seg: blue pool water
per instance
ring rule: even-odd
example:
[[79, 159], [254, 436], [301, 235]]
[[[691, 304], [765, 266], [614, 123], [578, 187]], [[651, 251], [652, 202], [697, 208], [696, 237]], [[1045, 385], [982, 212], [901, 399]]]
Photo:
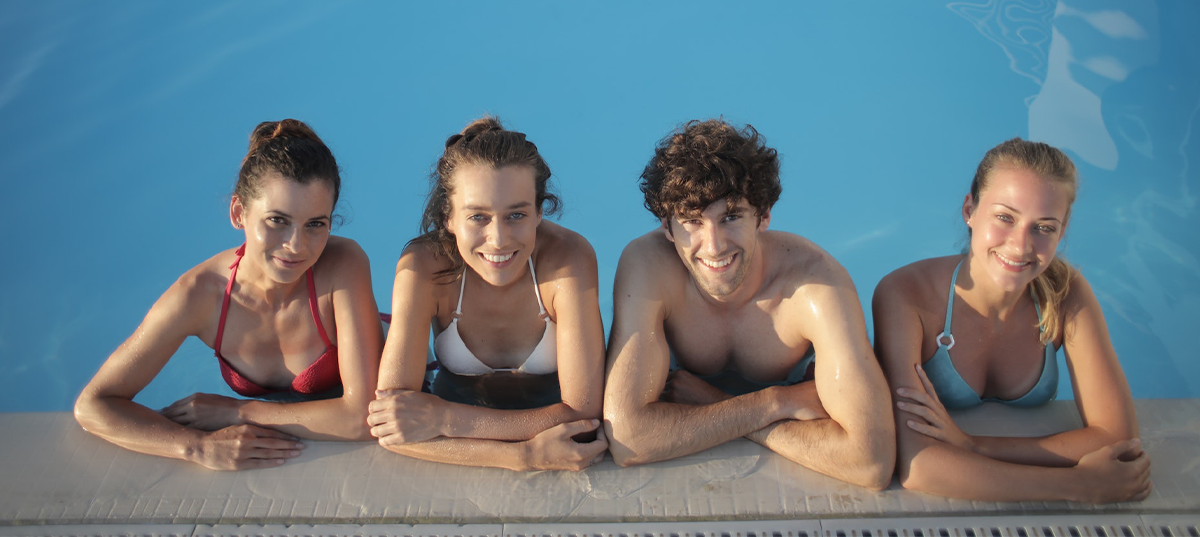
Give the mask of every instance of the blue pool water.
[[[9, 0], [0, 7], [0, 172], [7, 227], [0, 240], [0, 411], [65, 410], [105, 357], [131, 333], [154, 300], [188, 267], [241, 240], [227, 221], [227, 198], [250, 130], [258, 121], [294, 117], [308, 122], [326, 139], [345, 170], [340, 234], [356, 239], [371, 255], [376, 299], [386, 309], [390, 303], [392, 267], [404, 242], [415, 234], [428, 174], [445, 138], [482, 113], [494, 113], [537, 143], [553, 169], [566, 209], [560, 222], [589, 238], [599, 254], [602, 309], [611, 320], [611, 279], [622, 246], [657, 223], [642, 207], [635, 182], [656, 141], [683, 120], [718, 116], [757, 127], [783, 157], [784, 192], [770, 225], [808, 236], [841, 260], [855, 280], [865, 308], [881, 276], [912, 260], [956, 252], [965, 236], [958, 210], [979, 157], [994, 144], [1017, 135], [1056, 144], [1076, 159], [1084, 181], [1067, 234], [1065, 253], [1088, 276], [1104, 308], [1115, 345], [1136, 397], [1196, 397], [1200, 392], [1200, 362], [1192, 340], [1200, 321], [1200, 252], [1195, 138], [1200, 97], [1200, 4], [1192, 1], [1080, 2], [973, 0], [946, 4], [894, 2], [823, 3], [751, 2], [733, 7], [718, 2], [518, 3], [114, 3]], [[196, 391], [232, 394], [221, 381], [210, 349], [191, 339], [138, 399], [155, 407]]]

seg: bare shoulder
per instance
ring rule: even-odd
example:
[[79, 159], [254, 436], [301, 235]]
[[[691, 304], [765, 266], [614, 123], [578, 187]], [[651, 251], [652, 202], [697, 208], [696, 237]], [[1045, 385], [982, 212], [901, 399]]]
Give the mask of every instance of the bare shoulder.
[[788, 232], [769, 230], [761, 235], [763, 245], [768, 254], [767, 258], [770, 265], [767, 270], [785, 282], [797, 287], [801, 287], [811, 284], [839, 286], [852, 285], [848, 272], [836, 259], [825, 250], [807, 238]]
[[452, 267], [451, 260], [436, 253], [433, 245], [428, 240], [417, 238], [406, 245], [397, 261], [396, 272], [398, 276], [403, 272], [412, 273], [420, 279], [431, 281], [437, 277], [438, 273]]
[[954, 255], [920, 260], [898, 268], [882, 278], [875, 290], [876, 300], [889, 298], [902, 300], [910, 303], [943, 302], [948, 291], [954, 269], [963, 256]]
[[364, 273], [369, 274], [370, 268], [369, 258], [366, 253], [356, 241], [345, 237], [335, 236], [330, 236], [325, 248], [317, 262], [315, 272], [320, 276], [331, 273], [334, 277], [351, 276], [359, 277]]
[[1063, 301], [1063, 311], [1068, 320], [1082, 312], [1093, 309], [1099, 309], [1099, 302], [1091, 285], [1077, 269], [1071, 267], [1071, 276], [1067, 294]]
[[622, 251], [617, 272], [617, 285], [624, 283], [639, 283], [638, 287], [665, 288], [672, 282], [678, 283], [685, 282], [690, 278], [672, 243], [667, 239], [661, 229], [656, 229], [634, 239]]
[[167, 290], [154, 305], [148, 317], [159, 315], [165, 316], [172, 326], [181, 327], [190, 334], [198, 335], [212, 319], [211, 313], [220, 307], [232, 271], [228, 268], [237, 258], [234, 249], [228, 249], [204, 261], [182, 274]]
[[583, 274], [596, 274], [597, 258], [593, 247], [582, 235], [558, 224], [544, 220], [537, 228], [537, 252], [535, 261], [540, 277], [548, 279]]

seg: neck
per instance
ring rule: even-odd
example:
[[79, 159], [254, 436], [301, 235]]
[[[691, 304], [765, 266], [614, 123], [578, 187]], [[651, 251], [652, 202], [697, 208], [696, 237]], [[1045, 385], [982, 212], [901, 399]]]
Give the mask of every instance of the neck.
[[957, 286], [959, 295], [969, 304], [987, 318], [1002, 320], [1006, 319], [1016, 308], [1019, 302], [1030, 295], [1028, 285], [1014, 290], [1007, 290], [997, 287], [987, 275], [985, 270], [973, 255], [969, 253], [965, 263], [965, 270], [960, 270]]

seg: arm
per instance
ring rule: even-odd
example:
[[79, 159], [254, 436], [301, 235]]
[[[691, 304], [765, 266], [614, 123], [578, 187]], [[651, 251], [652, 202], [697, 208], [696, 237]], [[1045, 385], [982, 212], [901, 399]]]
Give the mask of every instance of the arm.
[[[597, 294], [598, 281], [594, 252], [583, 238], [573, 234], [571, 244], [562, 244], [543, 254], [548, 258], [541, 273], [545, 281], [552, 281], [556, 288], [548, 310], [556, 314], [559, 379], [563, 401], [559, 403], [528, 410], [501, 410], [449, 402], [419, 391], [424, 372], [428, 328], [423, 322], [436, 314], [436, 301], [432, 295], [431, 270], [420, 267], [420, 251], [405, 252], [397, 271], [393, 323], [399, 322], [390, 333], [380, 385], [382, 391], [380, 401], [371, 407], [378, 425], [388, 421], [393, 426], [375, 431], [381, 434], [398, 434], [405, 443], [437, 437], [470, 438], [513, 441], [530, 439], [556, 425], [578, 420], [598, 418], [600, 414], [603, 361], [603, 328], [600, 318]], [[401, 364], [395, 371], [386, 365], [393, 363]], [[411, 313], [428, 310], [429, 316]]]
[[[949, 419], [942, 410], [937, 416], [916, 414], [910, 400], [895, 413], [898, 450], [897, 468], [902, 485], [906, 488], [951, 497], [992, 501], [1063, 500], [1106, 502], [1144, 498], [1149, 492], [1149, 463], [1144, 457], [1127, 463], [1118, 460], [1125, 452], [1138, 449], [1136, 441], [1120, 442], [1094, 449], [1069, 468], [1054, 468], [1038, 465], [1007, 462], [978, 453], [957, 444], [929, 436], [930, 424]], [[877, 353], [890, 384], [900, 394], [926, 394], [926, 387], [916, 367], [920, 364], [923, 331], [918, 310], [913, 305], [920, 297], [908, 288], [913, 284], [900, 270], [884, 278], [876, 289], [873, 304]], [[951, 422], [940, 429], [955, 431]], [[936, 402], [936, 393], [927, 396]]]
[[[279, 403], [254, 400], [244, 401], [239, 410], [239, 422], [276, 429], [299, 437], [328, 440], [372, 440], [366, 421], [368, 405], [374, 399], [382, 342], [382, 330], [371, 284], [370, 265], [366, 254], [357, 243], [347, 239], [339, 242], [337, 249], [327, 248], [323, 256], [335, 255], [324, 269], [331, 271], [333, 310], [337, 337], [338, 363], [343, 389], [342, 397], [323, 400], [291, 403]], [[329, 247], [334, 246], [332, 237]]]
[[666, 302], [659, 279], [671, 277], [662, 275], [662, 265], [652, 262], [647, 252], [652, 235], [635, 240], [623, 253], [618, 267], [614, 287], [614, 318], [609, 349], [604, 404], [605, 430], [610, 439], [610, 450], [618, 465], [627, 466], [674, 458], [700, 451], [742, 436], [789, 416], [788, 409], [779, 403], [779, 388], [771, 388], [707, 404], [695, 405], [658, 401], [666, 383], [670, 358], [664, 331]]
[[[808, 284], [796, 311], [801, 317], [796, 326], [804, 327], [817, 353], [815, 386], [820, 402], [830, 419], [814, 420], [783, 420], [753, 433], [748, 438], [806, 467], [835, 478], [875, 490], [882, 490], [890, 483], [895, 461], [895, 436], [887, 384], [866, 337], [865, 323], [854, 287], [844, 269], [831, 260], [820, 277], [828, 283]], [[805, 391], [812, 388], [803, 383], [785, 388], [789, 396], [798, 399], [797, 404], [804, 404]]]
[[105, 362], [77, 399], [75, 407], [76, 419], [84, 429], [122, 447], [142, 453], [191, 461], [213, 469], [239, 469], [275, 466], [298, 455], [303, 446], [288, 434], [250, 425], [240, 425], [207, 432], [185, 427], [132, 400], [158, 373], [188, 335], [199, 333], [205, 315], [210, 315], [215, 306], [197, 282], [197, 268], [177, 281], [154, 305], [138, 328]]
[[[429, 319], [436, 315], [437, 302], [433, 294], [432, 271], [422, 265], [420, 254], [410, 248], [398, 263], [393, 306], [393, 326], [389, 334], [379, 386], [381, 397], [370, 404], [369, 423], [381, 446], [398, 453], [426, 460], [455, 464], [498, 467], [516, 470], [553, 469], [578, 470], [594, 463], [608, 447], [603, 435], [588, 443], [573, 442], [572, 436], [596, 429], [596, 420], [579, 419], [577, 411], [566, 402], [528, 411], [504, 411], [451, 403], [419, 391], [424, 374]], [[574, 394], [566, 383], [570, 379], [580, 380], [570, 368], [583, 369], [576, 362], [589, 359], [586, 354], [566, 352], [560, 348], [560, 382], [564, 382], [564, 402]], [[558, 342], [572, 335], [572, 325], [588, 329], [586, 316], [572, 318], [577, 310], [565, 300], [558, 308], [559, 319]], [[593, 299], [591, 307], [595, 314], [597, 342], [600, 330], [598, 306]], [[592, 368], [599, 370], [598, 352]], [[590, 267], [595, 282], [594, 257]], [[598, 407], [599, 393], [593, 397]]]

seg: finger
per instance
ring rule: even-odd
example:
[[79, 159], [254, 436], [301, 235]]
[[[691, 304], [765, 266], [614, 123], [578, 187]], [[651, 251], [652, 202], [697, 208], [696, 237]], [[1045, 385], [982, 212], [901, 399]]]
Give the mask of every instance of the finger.
[[386, 412], [381, 409], [377, 410], [371, 410], [367, 418], [367, 424], [374, 426], [381, 425], [393, 421], [390, 418], [390, 413]]
[[916, 368], [926, 395], [936, 401], [937, 401], [940, 406], [940, 400], [938, 397], [936, 389], [928, 377], [923, 368], [923, 365], [918, 364]]
[[392, 435], [396, 435], [398, 431], [394, 424], [383, 424], [372, 427], [369, 432], [375, 437], [380, 439]]
[[899, 409], [910, 414], [920, 417], [930, 424], [939, 424], [941, 421], [938, 415], [929, 408], [925, 406], [917, 404], [900, 401], [896, 403], [896, 404]]
[[1122, 455], [1134, 449], [1140, 449], [1140, 439], [1136, 438], [1125, 440], [1108, 445], [1100, 449], [1105, 449], [1109, 450], [1106, 454], [1109, 458], [1116, 459]]
[[561, 432], [567, 436], [573, 436], [582, 433], [594, 430], [597, 428], [600, 422], [596, 419], [592, 419], [590, 420], [581, 420], [565, 423], [558, 426], [562, 428]]
[[301, 451], [297, 449], [275, 449], [258, 448], [248, 451], [246, 459], [289, 459], [294, 458], [300, 455]]
[[385, 398], [394, 395], [404, 390], [396, 389], [386, 389], [384, 390], [376, 390], [376, 398], [379, 399]]
[[945, 440], [941, 430], [941, 429], [913, 420], [908, 420], [906, 424], [911, 429], [926, 436], [940, 440]]
[[259, 469], [263, 468], [280, 466], [286, 462], [286, 458], [262, 459], [253, 458], [251, 459], [242, 459], [235, 462], [232, 469], [237, 470]]

